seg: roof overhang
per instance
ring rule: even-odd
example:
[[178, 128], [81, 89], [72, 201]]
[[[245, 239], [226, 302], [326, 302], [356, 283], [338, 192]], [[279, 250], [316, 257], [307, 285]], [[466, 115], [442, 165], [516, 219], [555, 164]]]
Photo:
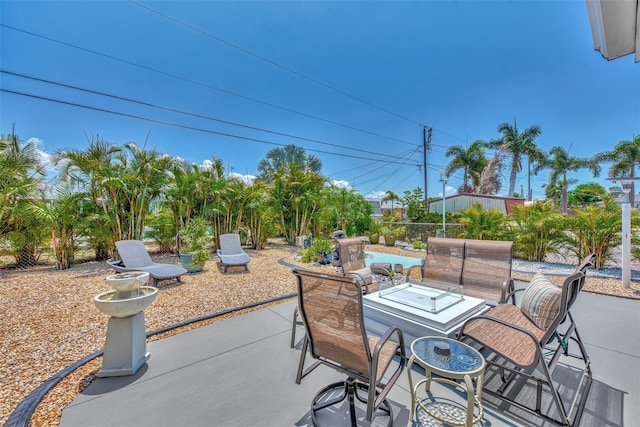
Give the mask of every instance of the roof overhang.
[[595, 49], [601, 52], [604, 58], [611, 60], [630, 54], [635, 53], [635, 61], [640, 63], [640, 13], [639, 0], [586, 0]]

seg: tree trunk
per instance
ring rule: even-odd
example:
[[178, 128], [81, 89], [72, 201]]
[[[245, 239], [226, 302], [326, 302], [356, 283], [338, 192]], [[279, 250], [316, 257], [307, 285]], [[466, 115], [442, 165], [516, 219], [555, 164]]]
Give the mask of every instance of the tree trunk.
[[561, 209], [563, 213], [567, 213], [568, 208], [567, 191], [567, 186], [566, 179], [562, 184], [561, 208]]
[[513, 163], [514, 162], [511, 169], [509, 183], [509, 187], [507, 196], [509, 197], [513, 197], [514, 193], [516, 180], [517, 172], [517, 161], [514, 157]]

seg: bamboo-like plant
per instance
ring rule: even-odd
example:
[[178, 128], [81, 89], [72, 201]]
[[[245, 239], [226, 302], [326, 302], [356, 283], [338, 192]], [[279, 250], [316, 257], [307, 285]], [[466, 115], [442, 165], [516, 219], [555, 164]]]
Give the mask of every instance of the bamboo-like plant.
[[312, 172], [305, 172], [299, 165], [294, 163], [276, 173], [273, 179], [273, 195], [272, 202], [275, 211], [279, 213], [280, 225], [287, 242], [293, 244], [297, 236], [305, 235], [312, 227], [313, 222], [317, 219], [324, 190], [325, 178]]
[[566, 229], [571, 231], [565, 234], [564, 246], [580, 260], [593, 252], [596, 256], [593, 267], [600, 270], [609, 256], [611, 249], [621, 244], [621, 237], [620, 232], [622, 224], [621, 213], [618, 203], [610, 196], [604, 199], [605, 206], [591, 205], [583, 209], [576, 210], [574, 215], [566, 218]]
[[507, 216], [495, 208], [486, 211], [479, 203], [473, 203], [471, 208], [458, 212], [459, 222], [463, 225], [463, 229], [460, 235], [461, 238], [466, 238], [484, 240], [504, 240], [506, 232], [506, 224]]
[[556, 252], [566, 237], [564, 217], [554, 206], [551, 202], [541, 202], [537, 201], [528, 206], [514, 206], [510, 218], [511, 231], [514, 244], [514, 251], [517, 256], [532, 261], [543, 261], [547, 254]]

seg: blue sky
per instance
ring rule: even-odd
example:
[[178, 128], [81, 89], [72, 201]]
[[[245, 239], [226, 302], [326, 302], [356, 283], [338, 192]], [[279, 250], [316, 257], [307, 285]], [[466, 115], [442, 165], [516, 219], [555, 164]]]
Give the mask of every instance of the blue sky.
[[[61, 148], [86, 148], [95, 135], [117, 144], [133, 142], [198, 164], [215, 157], [221, 157], [231, 172], [252, 175], [268, 151], [282, 144], [295, 143], [323, 160], [323, 174], [368, 196], [391, 189], [398, 194], [425, 185], [422, 170], [422, 125], [433, 127], [432, 149], [428, 154], [428, 196], [438, 196], [443, 192], [438, 173], [449, 161], [443, 154], [448, 147], [497, 138], [497, 125], [516, 120], [519, 130], [538, 123], [543, 132], [536, 142], [544, 150], [561, 145], [574, 156], [590, 157], [640, 133], [640, 68], [631, 55], [609, 62], [594, 50], [585, 1], [265, 2], [197, 2], [59, 1], [30, 2], [0, 1], [0, 88], [0, 133], [10, 133], [13, 123], [21, 139], [37, 138], [46, 154]], [[29, 79], [24, 75], [166, 108], [161, 109]], [[532, 178], [533, 197], [543, 197], [546, 172]], [[594, 181], [586, 170], [569, 176], [583, 182]], [[456, 188], [462, 184], [462, 173], [453, 174], [448, 184]], [[519, 174], [516, 189], [527, 188], [526, 174]], [[597, 182], [606, 185], [607, 164]], [[506, 193], [509, 177], [504, 177], [502, 194]], [[56, 100], [41, 100], [25, 94]]]

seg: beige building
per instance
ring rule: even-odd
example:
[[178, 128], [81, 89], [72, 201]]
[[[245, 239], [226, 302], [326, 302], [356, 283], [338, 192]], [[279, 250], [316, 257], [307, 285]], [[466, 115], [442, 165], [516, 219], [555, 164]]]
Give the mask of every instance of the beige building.
[[[479, 203], [487, 210], [494, 208], [505, 214], [510, 214], [513, 206], [518, 205], [524, 205], [525, 201], [523, 198], [507, 197], [490, 195], [468, 194], [457, 194], [445, 197], [445, 212], [447, 213], [460, 211], [468, 209], [475, 203]], [[442, 199], [438, 200], [434, 200], [429, 203], [429, 212], [442, 213]]]

